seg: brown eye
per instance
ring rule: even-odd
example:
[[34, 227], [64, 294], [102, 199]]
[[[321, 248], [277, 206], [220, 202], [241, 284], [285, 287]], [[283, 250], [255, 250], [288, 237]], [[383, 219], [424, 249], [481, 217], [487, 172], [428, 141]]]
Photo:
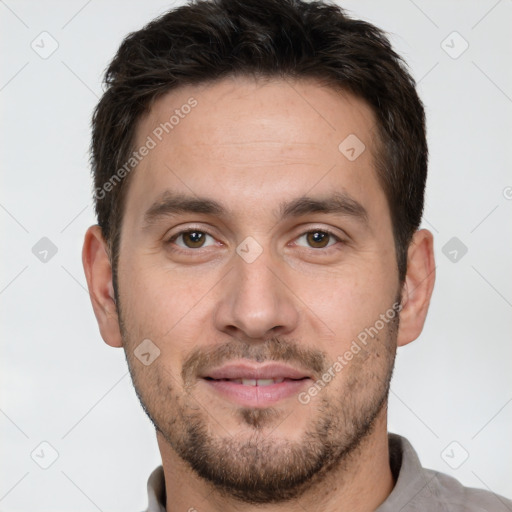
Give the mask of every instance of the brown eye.
[[206, 241], [207, 237], [213, 238], [206, 233], [201, 231], [192, 230], [179, 233], [170, 240], [176, 243], [179, 247], [191, 249], [200, 248], [205, 246]]
[[306, 238], [309, 245], [314, 248], [323, 248], [327, 246], [330, 240], [331, 236], [330, 234], [325, 232], [319, 231], [315, 231], [307, 233]]
[[341, 240], [337, 236], [327, 231], [321, 230], [315, 230], [307, 232], [300, 236], [297, 240], [298, 241], [297, 245], [310, 248], [317, 249], [321, 249], [326, 248]]

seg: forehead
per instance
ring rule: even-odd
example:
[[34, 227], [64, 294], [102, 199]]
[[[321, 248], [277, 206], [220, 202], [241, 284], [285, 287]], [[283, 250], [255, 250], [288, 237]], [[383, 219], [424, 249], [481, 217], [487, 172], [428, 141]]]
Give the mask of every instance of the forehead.
[[336, 190], [370, 202], [368, 209], [382, 207], [383, 196], [374, 171], [374, 154], [377, 148], [377, 134], [375, 117], [370, 107], [363, 101], [346, 92], [337, 91], [311, 80], [257, 80], [250, 78], [228, 78], [215, 83], [184, 87], [166, 94], [154, 102], [149, 113], [137, 125], [134, 147], [152, 146], [134, 171], [127, 196], [128, 209], [144, 209], [168, 189], [192, 195], [221, 197], [230, 203], [230, 210], [250, 208], [265, 211], [269, 203], [275, 204], [277, 196], [286, 199], [316, 192], [320, 194]]

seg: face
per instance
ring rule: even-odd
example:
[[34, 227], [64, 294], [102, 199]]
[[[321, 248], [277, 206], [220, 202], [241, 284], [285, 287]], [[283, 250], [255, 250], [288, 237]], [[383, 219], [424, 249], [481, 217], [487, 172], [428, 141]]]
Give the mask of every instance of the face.
[[[374, 114], [363, 101], [312, 82], [258, 81], [238, 78], [174, 91], [159, 99], [137, 127], [136, 147], [142, 147], [151, 138], [155, 143], [130, 177], [122, 228], [118, 266], [118, 306], [123, 344], [137, 394], [165, 443], [200, 475], [228, 494], [252, 503], [276, 502], [296, 497], [315, 481], [345, 461], [371, 431], [377, 418], [383, 414], [395, 355], [400, 291], [389, 208], [373, 167], [377, 139]], [[175, 117], [163, 132], [162, 127], [178, 109]]]

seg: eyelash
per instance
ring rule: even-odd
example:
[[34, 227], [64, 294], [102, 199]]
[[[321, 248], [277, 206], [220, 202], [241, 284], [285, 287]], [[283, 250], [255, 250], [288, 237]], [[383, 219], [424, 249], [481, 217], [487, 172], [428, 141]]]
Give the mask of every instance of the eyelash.
[[[215, 238], [212, 234], [203, 229], [195, 228], [193, 226], [174, 234], [174, 235], [165, 242], [165, 245], [170, 245], [181, 236], [189, 233], [196, 232], [204, 234], [209, 236]], [[294, 239], [297, 240], [304, 236], [313, 233], [322, 233], [326, 234], [330, 237], [335, 239], [336, 242], [344, 243], [343, 239], [332, 231], [324, 228], [313, 228], [302, 233]], [[325, 252], [334, 249], [336, 244], [334, 244], [320, 248], [307, 247], [298, 246], [303, 250], [308, 250], [318, 252]], [[189, 254], [192, 252], [199, 252], [204, 247], [200, 247], [196, 249], [190, 248], [186, 249], [178, 246], [174, 246], [173, 251]]]

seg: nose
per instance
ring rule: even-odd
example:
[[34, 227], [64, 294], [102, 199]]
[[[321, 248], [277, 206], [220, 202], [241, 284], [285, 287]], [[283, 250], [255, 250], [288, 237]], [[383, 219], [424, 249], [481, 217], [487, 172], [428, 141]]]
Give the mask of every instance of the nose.
[[284, 281], [284, 273], [279, 263], [264, 251], [256, 260], [249, 263], [240, 257], [235, 256], [234, 267], [227, 275], [215, 315], [215, 322], [217, 329], [233, 336], [262, 340], [275, 336], [288, 334], [296, 329], [299, 319], [299, 313], [297, 307], [297, 301], [292, 291]]

